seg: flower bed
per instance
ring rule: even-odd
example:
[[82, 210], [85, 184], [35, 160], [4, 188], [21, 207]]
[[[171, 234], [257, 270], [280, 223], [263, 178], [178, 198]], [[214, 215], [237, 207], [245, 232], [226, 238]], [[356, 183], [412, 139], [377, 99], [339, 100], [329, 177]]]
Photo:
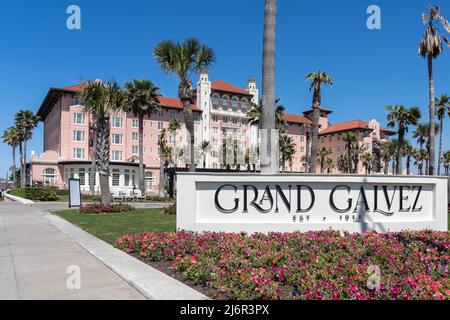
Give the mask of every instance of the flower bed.
[[89, 204], [84, 206], [80, 207], [80, 213], [88, 213], [92, 214], [109, 213], [129, 212], [135, 210], [135, 208], [129, 205], [123, 204], [108, 205], [96, 204]]
[[[295, 233], [285, 234], [273, 233], [268, 235], [258, 234], [253, 235], [216, 233], [195, 234], [186, 232], [172, 233], [148, 233], [133, 235], [125, 235], [115, 241], [117, 247], [150, 263], [157, 261], [170, 262], [181, 279], [191, 284], [200, 285], [210, 290], [214, 289], [217, 296], [229, 299], [419, 299], [450, 299], [449, 265], [450, 261], [450, 233], [433, 231], [392, 233], [384, 235], [375, 233], [355, 234], [347, 234], [343, 236], [338, 232], [328, 231], [323, 232]], [[374, 266], [381, 271], [380, 282], [374, 281]]]

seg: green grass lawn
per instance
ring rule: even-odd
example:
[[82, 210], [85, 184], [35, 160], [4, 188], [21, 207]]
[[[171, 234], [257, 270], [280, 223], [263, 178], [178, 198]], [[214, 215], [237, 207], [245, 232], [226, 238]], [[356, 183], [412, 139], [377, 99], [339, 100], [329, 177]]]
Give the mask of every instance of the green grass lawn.
[[125, 213], [101, 214], [79, 214], [77, 210], [70, 210], [55, 212], [53, 213], [78, 226], [86, 231], [107, 242], [112, 243], [122, 235], [130, 233], [132, 234], [146, 232], [144, 231], [153, 232], [176, 231], [176, 216], [172, 215], [164, 215], [162, 209], [139, 209], [133, 212]]

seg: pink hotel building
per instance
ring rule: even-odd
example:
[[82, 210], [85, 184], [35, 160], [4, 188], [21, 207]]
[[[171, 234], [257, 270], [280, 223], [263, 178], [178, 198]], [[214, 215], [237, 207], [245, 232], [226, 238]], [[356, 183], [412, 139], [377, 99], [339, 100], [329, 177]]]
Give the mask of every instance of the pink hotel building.
[[[78, 99], [79, 85], [50, 89], [38, 112], [44, 124], [44, 152], [41, 156], [32, 153], [30, 163], [30, 184], [40, 183], [66, 188], [69, 178], [77, 178], [81, 180], [82, 191], [89, 192], [89, 179], [91, 172], [90, 117], [84, 110]], [[196, 90], [197, 104], [190, 106], [194, 112], [196, 144], [206, 140], [211, 143], [211, 151], [206, 157], [206, 168], [220, 168], [219, 155], [223, 137], [231, 134], [238, 136], [243, 150], [250, 148], [258, 143], [257, 128], [247, 125], [246, 114], [252, 103], [258, 102], [259, 94], [255, 80], [250, 78], [246, 90], [221, 80], [210, 82], [207, 73], [200, 75]], [[138, 181], [138, 121], [132, 114], [118, 113], [111, 116], [111, 170], [110, 183], [112, 192], [132, 190]], [[147, 192], [152, 193], [158, 190], [159, 170], [158, 137], [161, 129], [168, 127], [170, 122], [176, 118], [183, 126], [176, 135], [176, 148], [184, 147], [187, 140], [182, 107], [179, 99], [160, 97], [161, 110], [144, 121], [144, 149], [145, 177]], [[387, 139], [393, 132], [382, 128], [376, 120], [366, 122], [358, 120], [331, 125], [329, 121], [330, 110], [322, 109], [320, 120], [320, 147], [324, 146], [332, 150], [331, 158], [336, 161], [338, 157], [346, 152], [345, 143], [342, 138], [345, 133], [351, 131], [357, 135], [359, 143], [371, 152], [373, 142]], [[311, 124], [312, 113], [310, 109], [302, 115], [284, 114], [287, 125], [287, 134], [293, 137], [297, 150], [292, 168], [293, 172], [305, 172], [301, 159], [306, 153], [306, 130]], [[169, 136], [169, 145], [174, 146], [175, 136]], [[95, 188], [99, 192], [98, 174]], [[185, 166], [180, 158], [178, 166]], [[363, 172], [361, 163], [359, 170]]]

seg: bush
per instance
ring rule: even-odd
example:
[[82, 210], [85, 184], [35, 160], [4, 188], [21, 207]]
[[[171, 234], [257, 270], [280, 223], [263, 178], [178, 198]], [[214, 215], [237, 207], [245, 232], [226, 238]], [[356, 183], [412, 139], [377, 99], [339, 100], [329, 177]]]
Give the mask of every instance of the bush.
[[82, 213], [98, 214], [103, 213], [115, 213], [126, 212], [130, 212], [135, 210], [135, 208], [129, 205], [123, 204], [108, 205], [96, 204], [90, 204], [88, 205], [82, 206], [79, 211]]
[[175, 199], [172, 199], [168, 197], [161, 198], [157, 196], [153, 195], [149, 195], [147, 196], [146, 197], [146, 201], [157, 202], [171, 202]]
[[16, 188], [9, 191], [11, 195], [31, 200], [36, 201], [58, 201], [58, 194], [63, 192], [67, 192], [67, 190], [60, 191], [57, 187], [27, 187], [25, 188]]
[[164, 208], [164, 214], [172, 215], [176, 215], [176, 204], [173, 204], [168, 207]]
[[[256, 234], [249, 236], [245, 234], [213, 233], [196, 234], [182, 231], [177, 233], [148, 233], [133, 235], [126, 235], [116, 240], [115, 244], [118, 248], [151, 261], [172, 261], [173, 268], [186, 281], [209, 287], [229, 299], [296, 299], [329, 300], [383, 300], [450, 299], [450, 254], [450, 233], [428, 231], [379, 234], [372, 232], [361, 234], [353, 234], [330, 231], [299, 233], [286, 233]], [[377, 267], [381, 273], [380, 283], [375, 282], [374, 273]]]

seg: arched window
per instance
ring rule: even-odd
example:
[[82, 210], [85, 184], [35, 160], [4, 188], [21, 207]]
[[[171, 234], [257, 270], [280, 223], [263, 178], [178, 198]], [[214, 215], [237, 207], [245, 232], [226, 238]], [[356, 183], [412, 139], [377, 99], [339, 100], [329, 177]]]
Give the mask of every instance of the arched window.
[[233, 112], [237, 112], [238, 108], [238, 102], [237, 98], [233, 98], [232, 101], [232, 110]]
[[249, 110], [249, 104], [247, 100], [245, 99], [244, 98], [241, 102], [241, 112], [243, 113], [247, 113]]
[[212, 99], [212, 106], [214, 110], [218, 110], [219, 108], [219, 97], [216, 95], [214, 95]]
[[228, 97], [227, 98], [226, 96], [222, 98], [222, 110], [227, 111], [228, 111], [229, 107], [229, 105], [230, 101]]
[[43, 171], [43, 181], [44, 185], [55, 185], [57, 182], [57, 175], [55, 169], [51, 168], [48, 168]]

